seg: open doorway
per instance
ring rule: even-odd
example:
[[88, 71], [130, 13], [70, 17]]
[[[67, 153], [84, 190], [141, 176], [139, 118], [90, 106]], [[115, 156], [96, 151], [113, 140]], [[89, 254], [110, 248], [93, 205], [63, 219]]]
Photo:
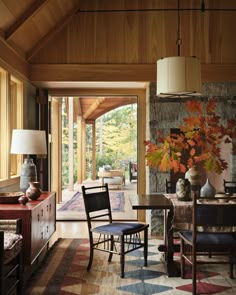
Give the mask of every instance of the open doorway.
[[[113, 183], [109, 184], [112, 200], [114, 207], [113, 218], [118, 220], [137, 220], [137, 213], [130, 207], [129, 195], [137, 194], [137, 178], [130, 181], [130, 163], [137, 163], [137, 98], [131, 98], [124, 100], [122, 107], [122, 100], [116, 97], [114, 105], [112, 107], [112, 100], [107, 102], [98, 97], [99, 103], [95, 103], [93, 97], [90, 102], [88, 97], [78, 105], [78, 97], [52, 97], [52, 136], [54, 140], [57, 135], [58, 150], [54, 149], [54, 153], [61, 153], [61, 163], [52, 161], [52, 165], [58, 165], [61, 179], [61, 198], [58, 203], [57, 220], [85, 220], [85, 214], [81, 207], [81, 201], [79, 204], [74, 202], [81, 192], [81, 185], [99, 185], [104, 179], [98, 175], [98, 171], [109, 166], [112, 171], [123, 171], [122, 183]], [[91, 106], [95, 115], [93, 120], [91, 116], [84, 119], [83, 114], [89, 115], [89, 109], [92, 115]], [[115, 175], [114, 177], [105, 177], [105, 181], [111, 181], [116, 180], [120, 177]], [[72, 170], [73, 187], [71, 187], [70, 181], [71, 171]], [[108, 107], [102, 106], [101, 101], [105, 102]], [[73, 101], [72, 111], [70, 108], [70, 101]], [[79, 112], [79, 116], [76, 108], [80, 105]], [[71, 117], [73, 117], [72, 123], [69, 122]], [[95, 105], [100, 106], [100, 108], [94, 108]], [[96, 157], [94, 160], [94, 146]], [[70, 157], [73, 151], [72, 162]], [[69, 139], [72, 133], [72, 141]], [[95, 139], [93, 139], [95, 133]]]

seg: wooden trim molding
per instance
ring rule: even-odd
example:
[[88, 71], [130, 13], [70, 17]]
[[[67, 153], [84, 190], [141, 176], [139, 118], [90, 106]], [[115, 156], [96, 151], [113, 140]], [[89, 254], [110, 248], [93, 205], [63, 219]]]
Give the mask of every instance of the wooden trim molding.
[[[29, 76], [30, 80], [34, 83], [42, 81], [134, 81], [138, 82], [145, 81], [156, 81], [156, 64], [36, 64], [30, 65]], [[227, 81], [236, 82], [236, 64], [202, 64], [202, 82], [220, 82]]]
[[14, 74], [16, 71], [19, 75], [24, 77], [24, 79], [29, 77], [28, 64], [24, 56], [14, 49], [9, 45], [7, 43], [4, 39], [0, 38], [0, 50], [1, 54], [0, 59], [0, 64], [2, 64], [4, 68]]
[[156, 69], [154, 65], [148, 64], [140, 64], [142, 65], [134, 64], [40, 64], [30, 65], [30, 80], [34, 82], [39, 81], [147, 81], [152, 81], [156, 74]]

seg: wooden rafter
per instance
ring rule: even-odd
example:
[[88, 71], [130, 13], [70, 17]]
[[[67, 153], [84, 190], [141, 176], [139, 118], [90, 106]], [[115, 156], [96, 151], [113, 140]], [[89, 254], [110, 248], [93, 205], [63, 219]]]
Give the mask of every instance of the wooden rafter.
[[90, 108], [84, 113], [83, 118], [86, 119], [90, 116], [88, 115], [91, 115], [98, 107], [105, 99], [106, 98], [98, 98], [90, 107]]
[[47, 42], [67, 24], [75, 14], [80, 7], [81, 3], [81, 1], [78, 1], [78, 4], [63, 18], [65, 19], [60, 20], [60, 22], [55, 25], [44, 37], [40, 39], [30, 51], [26, 54], [27, 58], [26, 58], [28, 62], [42, 47], [44, 47]]
[[37, 1], [33, 1], [32, 5], [28, 7], [28, 8], [16, 21], [16, 22], [11, 25], [5, 33], [5, 39], [7, 40], [12, 37], [17, 30], [33, 15], [42, 7], [44, 3], [48, 1], [49, 0], [35, 0]]

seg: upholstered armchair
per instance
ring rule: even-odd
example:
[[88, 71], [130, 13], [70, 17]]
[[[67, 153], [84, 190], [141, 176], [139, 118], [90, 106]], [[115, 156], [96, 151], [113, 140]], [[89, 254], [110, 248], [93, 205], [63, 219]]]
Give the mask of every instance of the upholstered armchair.
[[13, 290], [17, 291], [13, 294], [22, 294], [23, 282], [23, 270], [22, 243], [23, 239], [21, 233], [21, 219], [1, 220], [0, 218], [0, 295], [10, 294]]

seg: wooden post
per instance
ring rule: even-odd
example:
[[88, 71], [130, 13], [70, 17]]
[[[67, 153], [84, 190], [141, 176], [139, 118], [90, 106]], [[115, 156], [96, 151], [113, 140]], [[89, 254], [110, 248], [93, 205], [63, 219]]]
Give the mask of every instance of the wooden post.
[[96, 172], [97, 174], [96, 167], [96, 125], [94, 121], [92, 124], [92, 180], [96, 180]]
[[82, 116], [77, 116], [77, 181], [80, 185], [82, 182]]
[[73, 178], [74, 168], [74, 159], [73, 140], [73, 97], [69, 97], [68, 99], [69, 105], [68, 119], [69, 127], [69, 178], [68, 189], [72, 191], [74, 190], [74, 182]]

